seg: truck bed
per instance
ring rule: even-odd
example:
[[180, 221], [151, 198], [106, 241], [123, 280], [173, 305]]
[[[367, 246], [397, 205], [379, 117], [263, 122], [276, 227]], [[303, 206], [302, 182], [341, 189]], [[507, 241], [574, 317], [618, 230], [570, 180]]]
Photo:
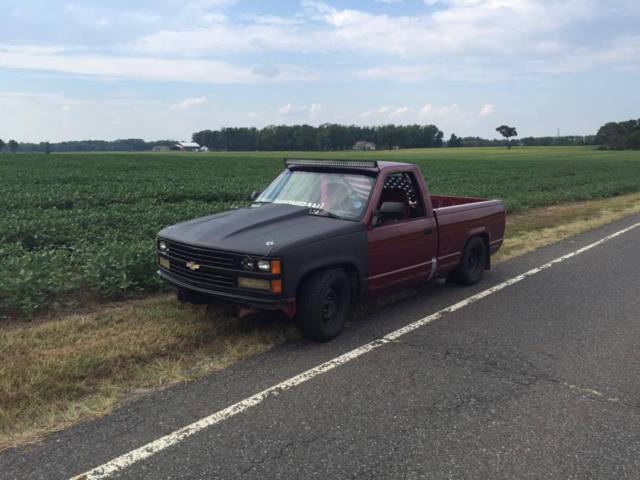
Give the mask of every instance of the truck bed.
[[453, 196], [435, 195], [430, 195], [431, 201], [433, 209], [440, 209], [446, 207], [465, 205], [474, 203], [484, 202], [488, 200], [482, 198], [470, 197]]
[[502, 201], [470, 197], [431, 195], [431, 201], [433, 210], [438, 226], [438, 258], [437, 269], [438, 273], [444, 273], [459, 264], [467, 239], [475, 235], [483, 235], [488, 243], [490, 253], [493, 253], [499, 249], [503, 241], [506, 213], [505, 207]]

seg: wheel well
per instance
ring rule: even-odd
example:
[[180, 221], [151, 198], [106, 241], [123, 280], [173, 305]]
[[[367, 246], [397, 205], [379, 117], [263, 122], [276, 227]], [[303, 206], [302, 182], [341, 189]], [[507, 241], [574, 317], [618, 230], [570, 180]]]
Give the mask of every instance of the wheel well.
[[341, 268], [348, 276], [351, 288], [351, 296], [352, 300], [357, 299], [360, 295], [360, 278], [358, 270], [355, 265], [348, 263], [337, 263], [316, 268], [309, 271], [300, 279], [296, 291], [296, 295], [299, 290], [301, 285], [312, 275], [320, 271], [333, 268]]

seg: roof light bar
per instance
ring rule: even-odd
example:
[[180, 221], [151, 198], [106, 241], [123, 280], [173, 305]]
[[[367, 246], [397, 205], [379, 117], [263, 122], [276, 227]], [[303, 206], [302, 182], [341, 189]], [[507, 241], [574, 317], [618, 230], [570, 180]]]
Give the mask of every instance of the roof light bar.
[[324, 167], [347, 168], [357, 168], [378, 169], [378, 163], [374, 160], [328, 160], [322, 159], [284, 159], [285, 166], [288, 168], [298, 166], [311, 166]]

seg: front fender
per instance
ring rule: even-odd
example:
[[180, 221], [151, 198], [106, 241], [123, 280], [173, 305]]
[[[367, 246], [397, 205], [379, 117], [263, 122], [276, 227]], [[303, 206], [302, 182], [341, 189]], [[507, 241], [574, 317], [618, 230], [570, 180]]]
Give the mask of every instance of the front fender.
[[348, 265], [355, 271], [361, 286], [366, 284], [369, 268], [366, 230], [355, 232], [349, 234], [322, 240], [313, 243], [302, 245], [283, 254], [284, 290], [287, 297], [294, 297], [303, 278], [313, 271], [335, 265]]

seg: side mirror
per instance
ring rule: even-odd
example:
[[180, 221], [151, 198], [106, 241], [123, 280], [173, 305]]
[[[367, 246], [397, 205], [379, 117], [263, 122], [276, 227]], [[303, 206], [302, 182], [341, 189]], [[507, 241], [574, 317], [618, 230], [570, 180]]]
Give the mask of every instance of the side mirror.
[[398, 220], [406, 218], [406, 207], [404, 203], [400, 202], [384, 202], [378, 212], [378, 216], [381, 220], [390, 219]]
[[251, 201], [255, 201], [260, 195], [263, 192], [255, 190], [251, 193], [250, 198]]

